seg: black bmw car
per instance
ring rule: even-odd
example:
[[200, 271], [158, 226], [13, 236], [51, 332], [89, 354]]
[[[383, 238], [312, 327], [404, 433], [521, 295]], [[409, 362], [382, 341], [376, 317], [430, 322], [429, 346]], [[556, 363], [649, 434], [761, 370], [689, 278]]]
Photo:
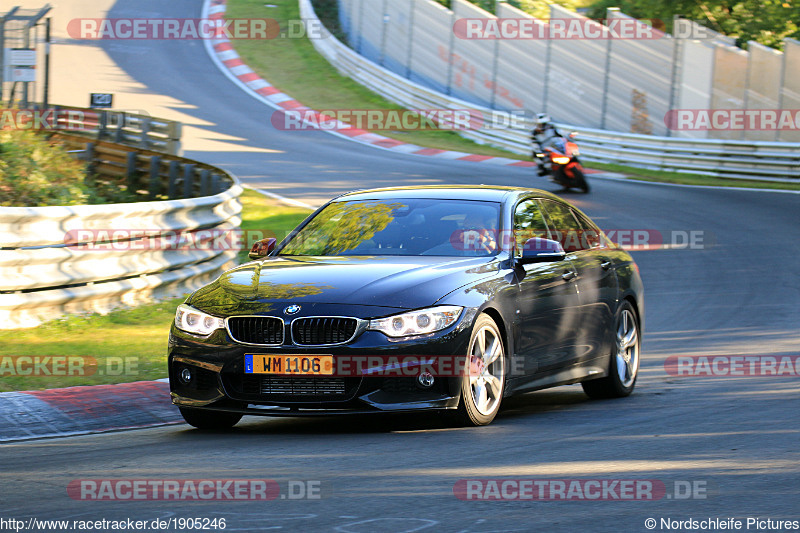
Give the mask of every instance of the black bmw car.
[[218, 279], [193, 293], [177, 310], [169, 341], [169, 372], [172, 400], [188, 423], [201, 429], [234, 426], [245, 414], [284, 416], [424, 410], [443, 411], [472, 426], [492, 422], [505, 396], [579, 381], [590, 397], [620, 397], [630, 395], [637, 379], [644, 315], [643, 288], [638, 268], [628, 253], [612, 243], [586, 215], [560, 198], [541, 190], [487, 186], [433, 186], [366, 190], [338, 196], [312, 214], [278, 245], [273, 238], [256, 243], [249, 256], [254, 260], [224, 273]]

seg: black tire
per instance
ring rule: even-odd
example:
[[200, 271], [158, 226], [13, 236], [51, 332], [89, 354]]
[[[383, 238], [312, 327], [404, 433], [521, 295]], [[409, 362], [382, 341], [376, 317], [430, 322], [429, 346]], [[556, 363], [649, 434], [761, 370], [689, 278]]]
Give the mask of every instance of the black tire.
[[184, 407], [180, 407], [179, 409], [184, 420], [190, 425], [199, 429], [227, 429], [232, 427], [240, 421], [243, 415], [238, 413], [230, 413], [218, 411], [197, 409]]
[[590, 191], [590, 187], [582, 170], [578, 166], [574, 166], [572, 170], [577, 186], [584, 194], [588, 194]]
[[485, 314], [481, 314], [475, 322], [469, 344], [468, 355], [470, 359], [466, 375], [462, 378], [460, 403], [457, 411], [459, 420], [463, 425], [474, 426], [486, 425], [492, 422], [499, 410], [505, 388], [506, 368], [506, 360], [505, 349], [500, 331], [493, 319]]
[[561, 186], [563, 191], [568, 191], [570, 188], [569, 183], [571, 182], [567, 176], [563, 167], [559, 167], [557, 171], [553, 173], [553, 182]]
[[[615, 322], [615, 333], [616, 339], [615, 346], [610, 356], [608, 375], [603, 378], [582, 382], [582, 386], [585, 393], [592, 398], [615, 398], [626, 397], [633, 392], [638, 375], [641, 353], [641, 334], [637, 317], [632, 305], [625, 300], [618, 310]], [[635, 332], [631, 344], [630, 330]], [[625, 364], [624, 369], [619, 365]]]

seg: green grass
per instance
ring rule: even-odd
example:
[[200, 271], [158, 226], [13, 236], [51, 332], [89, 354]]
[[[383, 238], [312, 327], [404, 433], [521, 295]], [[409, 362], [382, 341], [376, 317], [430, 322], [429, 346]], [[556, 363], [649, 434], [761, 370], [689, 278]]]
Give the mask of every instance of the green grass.
[[[19, 390], [37, 390], [70, 386], [118, 383], [167, 378], [166, 355], [168, 332], [177, 306], [183, 301], [183, 297], [126, 309], [118, 309], [106, 315], [92, 314], [74, 315], [48, 322], [36, 328], [13, 330], [0, 330], [0, 392]], [[256, 234], [275, 235], [280, 239], [309, 214], [310, 210], [294, 207], [286, 207], [254, 191], [246, 190], [241, 197], [244, 209], [242, 228]], [[12, 359], [17, 356], [61, 357], [72, 357], [74, 375], [62, 375], [69, 373], [66, 367], [55, 375], [46, 375], [40, 370], [37, 375], [15, 375], [17, 370], [27, 371], [30, 365], [26, 360]], [[243, 250], [239, 256], [247, 261], [247, 250]]]
[[625, 174], [630, 179], [644, 181], [692, 185], [729, 187], [794, 190], [800, 190], [800, 183], [724, 178], [677, 172], [653, 170], [639, 168], [615, 164], [597, 163], [592, 162], [587, 165], [594, 169], [603, 170]]
[[[55, 320], [31, 329], [0, 331], [0, 356], [2, 375], [0, 382], [0, 391], [23, 390], [36, 390], [81, 385], [89, 385], [159, 379], [167, 376], [166, 363], [167, 334], [177, 306], [184, 298], [176, 298], [131, 309], [118, 309], [106, 315], [77, 315]], [[44, 357], [83, 356], [83, 375], [18, 375], [8, 367], [13, 356], [37, 356]], [[96, 368], [90, 363], [96, 359]]]

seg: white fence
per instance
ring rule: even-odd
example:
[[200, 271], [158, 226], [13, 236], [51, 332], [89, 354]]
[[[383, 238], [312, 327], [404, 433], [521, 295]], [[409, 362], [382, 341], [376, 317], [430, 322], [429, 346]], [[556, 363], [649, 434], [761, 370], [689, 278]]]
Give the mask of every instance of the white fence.
[[133, 305], [147, 301], [156, 296], [179, 295], [199, 287], [214, 279], [226, 268], [233, 266], [239, 244], [233, 231], [241, 224], [241, 187], [236, 179], [221, 170], [181, 158], [138, 151], [134, 148], [118, 145], [119, 150], [161, 163], [174, 163], [171, 168], [183, 167], [180, 190], [190, 193], [199, 189], [191, 173], [207, 175], [212, 171], [219, 194], [179, 199], [120, 204], [38, 207], [0, 207], [0, 329], [31, 327], [67, 313], [84, 312], [105, 312], [120, 304]]
[[[546, 24], [503, 2], [497, 2], [496, 16], [464, 0], [452, 0], [452, 11], [431, 0], [339, 0], [339, 19], [351, 46], [362, 56], [400, 76], [443, 93], [487, 108], [548, 113], [558, 122], [596, 129], [676, 137], [800, 142], [799, 129], [671, 130], [664, 119], [670, 110], [682, 109], [797, 110], [800, 106], [800, 42], [790, 39], [784, 40], [785, 54], [752, 43], [748, 53], [733, 46], [733, 40], [687, 20], [676, 19], [673, 36], [654, 30], [644, 33], [648, 38], [592, 39], [588, 38], [470, 39], [455, 30], [462, 19], [524, 19], [537, 28]], [[650, 28], [613, 8], [607, 11], [605, 26], [552, 4], [550, 18], [558, 21], [577, 20], [586, 31], [624, 22], [624, 28]]]
[[[624, 164], [662, 170], [688, 171], [726, 177], [794, 181], [800, 179], [800, 143], [752, 141], [688, 139], [642, 134], [634, 134], [561, 124], [562, 130], [580, 132], [579, 143], [584, 160]], [[324, 36], [311, 40], [316, 49], [343, 74], [399, 105], [411, 109], [447, 109], [470, 110], [489, 118], [495, 110], [438, 91], [381, 66], [343, 44], [323, 29]], [[485, 128], [460, 132], [466, 137], [483, 144], [491, 144], [519, 154], [530, 154], [529, 133], [532, 123], [523, 120], [521, 127], [504, 129]], [[302, 18], [317, 19], [309, 0], [299, 0]], [[348, 2], [356, 4], [362, 0], [349, 0], [341, 2], [346, 6]], [[367, 16], [369, 8], [362, 10], [362, 16]], [[484, 123], [491, 124], [496, 122], [488, 118]], [[524, 41], [531, 46], [538, 41]], [[387, 54], [393, 48], [386, 45]], [[427, 4], [429, 0], [416, 0]], [[407, 24], [413, 23], [409, 16]]]

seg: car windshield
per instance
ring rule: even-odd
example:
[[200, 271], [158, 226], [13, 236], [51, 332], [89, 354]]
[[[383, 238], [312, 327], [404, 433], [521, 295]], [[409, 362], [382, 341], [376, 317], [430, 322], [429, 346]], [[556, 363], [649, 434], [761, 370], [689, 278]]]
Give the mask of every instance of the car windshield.
[[497, 243], [500, 204], [496, 202], [432, 199], [395, 199], [383, 200], [336, 201], [328, 205], [311, 220], [280, 250], [279, 255], [314, 256], [377, 255], [425, 256], [463, 256], [474, 257], [496, 255], [500, 249]]

